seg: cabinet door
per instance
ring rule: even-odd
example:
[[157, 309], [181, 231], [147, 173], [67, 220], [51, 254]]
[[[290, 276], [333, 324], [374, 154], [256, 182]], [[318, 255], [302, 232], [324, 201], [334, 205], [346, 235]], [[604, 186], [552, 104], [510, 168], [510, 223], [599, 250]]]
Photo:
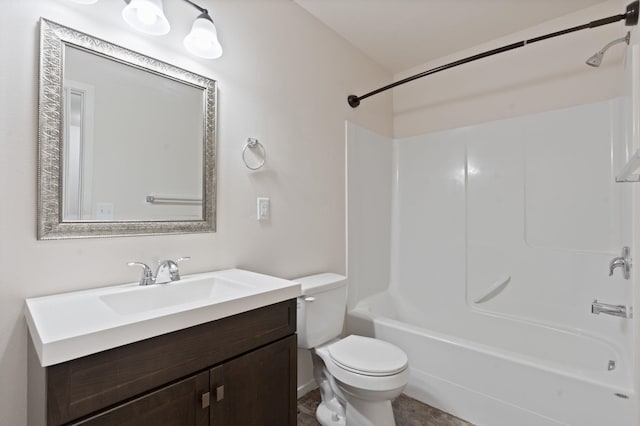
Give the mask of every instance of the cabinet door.
[[297, 366], [296, 335], [292, 335], [283, 339], [248, 353], [211, 370], [211, 409], [210, 426], [216, 426], [296, 426], [296, 370]]
[[124, 426], [132, 426], [136, 425], [145, 426], [155, 425], [172, 426], [207, 426], [209, 422], [209, 409], [207, 399], [203, 405], [202, 395], [208, 392], [209, 386], [209, 372], [203, 372], [173, 384], [161, 388], [153, 392], [113, 408], [102, 413], [74, 424], [74, 425], [97, 426], [111, 426], [115, 425]]

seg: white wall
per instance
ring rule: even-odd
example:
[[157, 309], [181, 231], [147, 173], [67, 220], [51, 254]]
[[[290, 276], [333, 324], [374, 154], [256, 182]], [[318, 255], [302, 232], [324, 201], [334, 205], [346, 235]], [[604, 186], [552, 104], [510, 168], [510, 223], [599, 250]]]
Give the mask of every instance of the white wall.
[[[590, 306], [593, 299], [615, 304], [632, 305], [632, 285], [617, 272], [608, 278], [608, 263], [630, 239], [622, 233], [632, 218], [628, 215], [631, 186], [614, 183], [614, 176], [624, 163], [625, 139], [619, 131], [620, 101], [614, 100], [486, 123], [409, 138], [396, 141], [398, 182], [393, 233], [400, 235], [391, 250], [397, 258], [393, 265], [392, 288], [418, 315], [421, 324], [446, 332], [460, 334], [459, 320], [470, 310], [480, 310], [597, 335], [614, 342], [626, 351], [626, 359], [630, 359], [630, 323], [626, 320], [591, 315]], [[505, 277], [512, 278], [502, 293], [481, 304], [474, 304], [494, 284]]]
[[[406, 137], [451, 128], [604, 100], [621, 95], [622, 57], [623, 45], [616, 46], [608, 51], [600, 68], [589, 67], [583, 62], [611, 40], [622, 37], [629, 28], [620, 23], [578, 32], [525, 46], [521, 48], [464, 65], [411, 82], [394, 89], [394, 131], [396, 137]], [[475, 54], [509, 44], [589, 22], [593, 20], [622, 13], [627, 1], [611, 0], [463, 51], [424, 64], [395, 75], [396, 80]], [[504, 19], [518, 19], [514, 16]]]
[[[437, 316], [464, 306], [464, 285], [455, 285], [465, 281], [464, 259], [466, 214], [464, 210], [465, 198], [465, 174], [466, 134], [461, 130], [443, 131], [394, 141], [395, 160], [394, 165], [395, 177], [392, 232], [391, 288], [400, 289], [403, 299], [413, 301], [417, 314], [422, 313]], [[429, 291], [435, 287], [438, 291]]]
[[[346, 119], [386, 135], [392, 135], [391, 95], [379, 96], [354, 111], [345, 102], [346, 96], [388, 82], [392, 77], [289, 0], [247, 1], [200, 1], [213, 13], [225, 54], [217, 61], [199, 60], [185, 54], [181, 42], [196, 14], [185, 2], [164, 2], [173, 30], [168, 36], [156, 38], [136, 34], [120, 19], [121, 1], [102, 1], [89, 7], [62, 0], [0, 1], [0, 49], [4, 59], [0, 79], [0, 309], [0, 424], [14, 426], [26, 424], [26, 357], [27, 333], [22, 314], [24, 298], [137, 280], [139, 271], [125, 266], [128, 260], [150, 261], [190, 254], [192, 261], [182, 267], [186, 274], [235, 266], [287, 278], [325, 271], [345, 272], [345, 228], [344, 123]], [[218, 150], [218, 233], [204, 234], [55, 241], [36, 241], [36, 172], [37, 144], [38, 20], [41, 16], [212, 78], [219, 82]], [[266, 168], [254, 174], [246, 169], [241, 160], [241, 150], [248, 136], [259, 138], [268, 151]], [[272, 204], [272, 219], [264, 224], [255, 221], [255, 196], [270, 196]]]
[[347, 265], [349, 281], [349, 308], [354, 307], [357, 302], [368, 296], [386, 290], [390, 278], [391, 222], [391, 205], [393, 174], [393, 148], [392, 139], [375, 133], [351, 123], [347, 123], [346, 131], [347, 149]]

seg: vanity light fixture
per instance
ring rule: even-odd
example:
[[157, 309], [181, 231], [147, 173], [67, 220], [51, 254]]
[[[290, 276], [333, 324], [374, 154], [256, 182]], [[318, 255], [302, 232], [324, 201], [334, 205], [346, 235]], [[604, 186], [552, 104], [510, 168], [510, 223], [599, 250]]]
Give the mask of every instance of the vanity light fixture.
[[[168, 33], [170, 29], [170, 25], [164, 13], [162, 0], [124, 0], [127, 5], [122, 11], [122, 15], [125, 21], [135, 29], [148, 34], [157, 35], [162, 35]], [[216, 27], [207, 10], [190, 0], [183, 0], [197, 9], [200, 13], [195, 20], [192, 26], [190, 33], [184, 38], [184, 46], [190, 53], [203, 58], [214, 59], [222, 56], [222, 48], [218, 40]]]
[[[164, 35], [170, 31], [170, 24], [164, 13], [163, 0], [123, 0], [127, 4], [122, 11], [122, 18], [133, 28], [144, 33], [152, 35]], [[183, 0], [201, 12], [196, 18], [189, 33], [184, 39], [183, 43], [186, 49], [193, 55], [209, 59], [219, 58], [223, 52], [222, 47], [219, 42], [215, 25], [207, 10], [190, 0]], [[99, 0], [69, 0], [77, 3], [86, 4], [94, 4]]]

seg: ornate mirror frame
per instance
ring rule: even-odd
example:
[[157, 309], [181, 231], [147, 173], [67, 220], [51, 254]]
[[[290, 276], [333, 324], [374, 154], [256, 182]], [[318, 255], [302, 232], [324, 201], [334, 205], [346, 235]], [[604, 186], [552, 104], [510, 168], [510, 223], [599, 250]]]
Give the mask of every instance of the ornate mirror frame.
[[[217, 90], [216, 81], [207, 78], [105, 41], [42, 18], [40, 23], [39, 131], [38, 176], [38, 239], [58, 239], [187, 233], [216, 232], [216, 107]], [[62, 185], [63, 119], [64, 49], [67, 45], [171, 79], [201, 88], [204, 94], [203, 189], [203, 213], [202, 220], [174, 221], [91, 221], [75, 222], [62, 220], [63, 189]]]

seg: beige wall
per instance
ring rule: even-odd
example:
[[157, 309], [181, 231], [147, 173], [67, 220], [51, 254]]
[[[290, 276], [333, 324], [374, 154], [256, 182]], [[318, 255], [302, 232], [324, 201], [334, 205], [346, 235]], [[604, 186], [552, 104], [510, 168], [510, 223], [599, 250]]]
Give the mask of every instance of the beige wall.
[[[391, 96], [380, 96], [355, 111], [346, 104], [346, 95], [386, 83], [393, 78], [289, 0], [200, 0], [212, 11], [225, 52], [218, 61], [198, 60], [186, 55], [181, 42], [196, 14], [183, 2], [167, 1], [165, 7], [173, 26], [171, 34], [156, 39], [132, 32], [120, 17], [121, 1], [102, 1], [90, 7], [61, 0], [3, 0], [0, 4], [0, 51], [4, 57], [0, 76], [0, 334], [0, 425], [20, 426], [26, 423], [26, 363], [27, 333], [22, 314], [24, 298], [137, 280], [140, 271], [125, 266], [128, 260], [150, 261], [187, 255], [193, 260], [183, 266], [185, 274], [235, 266], [288, 278], [324, 271], [345, 272], [344, 123], [346, 119], [386, 135], [392, 135]], [[56, 241], [36, 241], [36, 204], [38, 20], [41, 16], [219, 80], [218, 189], [218, 233], [207, 234]], [[268, 151], [268, 164], [261, 172], [250, 172], [241, 161], [241, 150], [248, 136], [259, 138]], [[255, 196], [270, 196], [272, 220], [264, 223], [255, 221]]]
[[[525, 47], [467, 64], [411, 82], [394, 89], [394, 135], [399, 138], [559, 108], [610, 99], [621, 94], [622, 62], [623, 47], [619, 44], [608, 51], [600, 68], [588, 67], [584, 61], [611, 40], [624, 36], [629, 28], [620, 23], [579, 32], [525, 46]], [[544, 23], [528, 29], [422, 65], [395, 75], [396, 80], [478, 53], [530, 38], [586, 23], [593, 20], [622, 13], [627, 2], [612, 0]], [[505, 16], [505, 19], [518, 19], [513, 16]]]

